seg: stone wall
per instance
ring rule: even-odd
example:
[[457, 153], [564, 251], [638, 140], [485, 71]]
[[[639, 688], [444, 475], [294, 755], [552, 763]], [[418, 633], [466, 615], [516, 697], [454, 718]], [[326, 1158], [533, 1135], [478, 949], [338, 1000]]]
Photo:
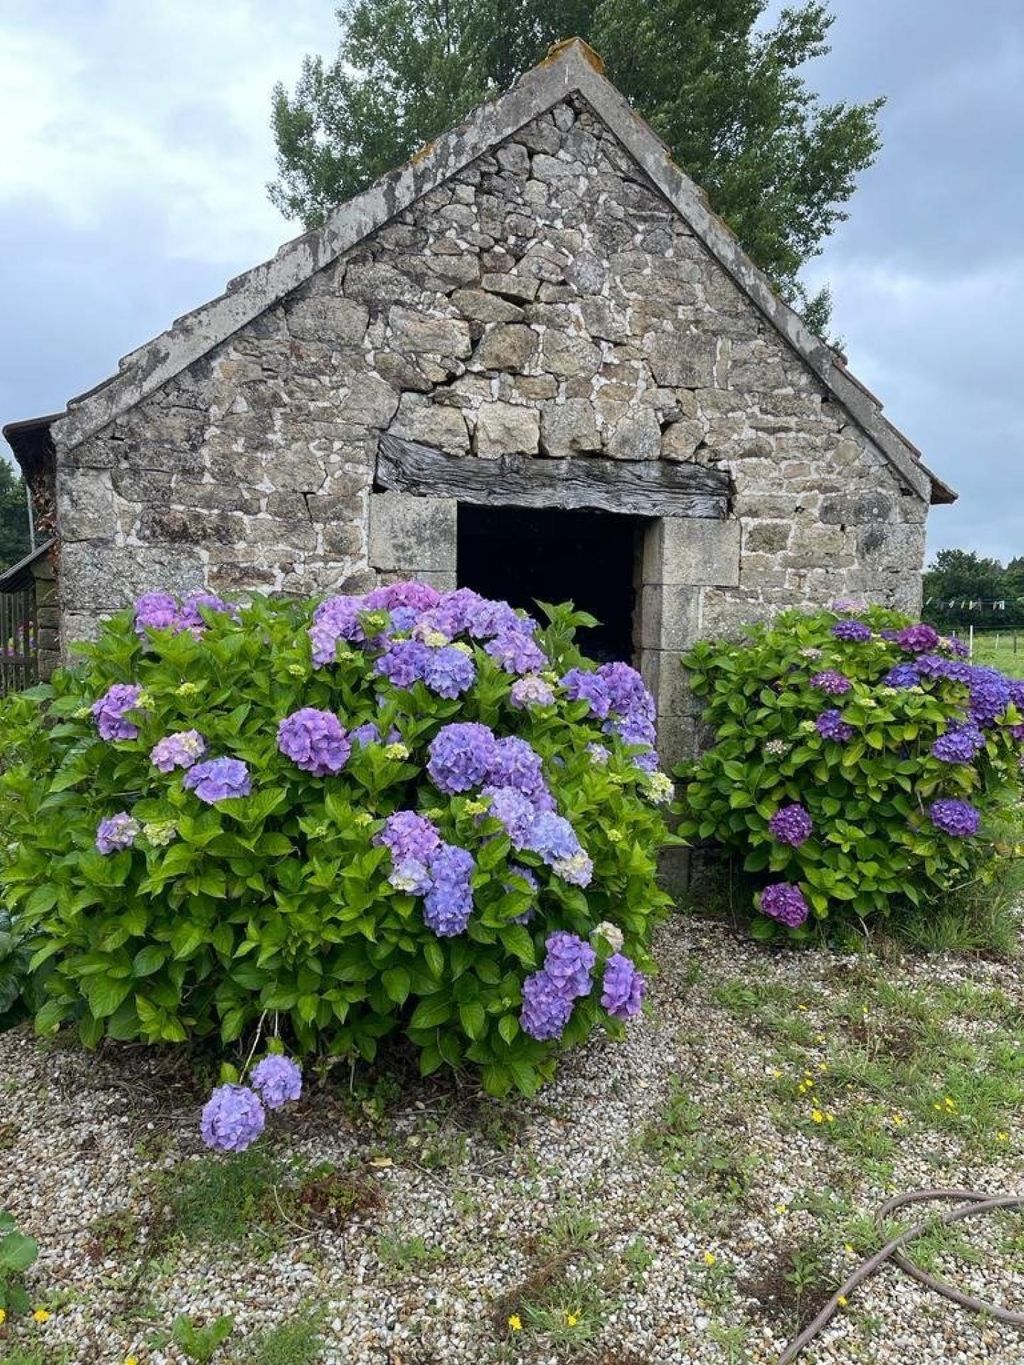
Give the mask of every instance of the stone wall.
[[[693, 461], [729, 471], [735, 492], [730, 523], [672, 520], [652, 526], [644, 556], [641, 630], [646, 672], [666, 678], [681, 646], [696, 633], [725, 632], [784, 607], [855, 593], [913, 610], [918, 604], [926, 506], [757, 311], [586, 105], [574, 96], [437, 188], [105, 429], [57, 460], [65, 636], [88, 635], [97, 617], [152, 587], [307, 593], [364, 588], [376, 576], [416, 571], [446, 586], [454, 577], [454, 502], [370, 493], [378, 437], [383, 430], [476, 460], [503, 454]], [[660, 683], [661, 707], [681, 727], [688, 712], [675, 684]]]

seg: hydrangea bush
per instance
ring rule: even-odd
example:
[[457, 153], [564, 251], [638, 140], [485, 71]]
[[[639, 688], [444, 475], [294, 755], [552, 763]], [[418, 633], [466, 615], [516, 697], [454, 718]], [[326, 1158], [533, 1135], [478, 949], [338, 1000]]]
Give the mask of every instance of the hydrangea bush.
[[924, 906], [972, 878], [989, 876], [994, 865], [991, 826], [1019, 799], [1024, 731], [1024, 683], [968, 662], [962, 643], [890, 611], [841, 601], [831, 611], [783, 613], [771, 626], [754, 627], [742, 643], [702, 642], [684, 659], [693, 689], [704, 701], [715, 743], [699, 760], [680, 769], [685, 782], [683, 834], [715, 841], [743, 858], [743, 866], [762, 885], [755, 895], [755, 933], [769, 938], [783, 926], [798, 938], [809, 933], [808, 918], [881, 914], [903, 902]]
[[[212, 1036], [240, 1047], [268, 1013], [295, 1055], [373, 1056], [380, 1038], [399, 1029], [419, 1048], [422, 1071], [473, 1064], [491, 1093], [532, 1089], [552, 1073], [557, 1046], [578, 1042], [598, 1023], [614, 1034], [642, 1007], [649, 929], [669, 901], [654, 880], [671, 782], [656, 768], [652, 701], [637, 673], [625, 664], [591, 665], [573, 646], [573, 626], [586, 619], [557, 607], [548, 626], [465, 589], [442, 593], [422, 583], [404, 583], [306, 606], [259, 600], [241, 609], [204, 594], [182, 603], [168, 594], [149, 594], [105, 625], [80, 664], [29, 694], [38, 716], [32, 766], [15, 763], [0, 781], [8, 853], [0, 858], [0, 882], [45, 997], [35, 1017], [44, 1032], [74, 1020], [86, 1045], [104, 1038], [171, 1043]], [[259, 1117], [248, 1099], [244, 1129]]]

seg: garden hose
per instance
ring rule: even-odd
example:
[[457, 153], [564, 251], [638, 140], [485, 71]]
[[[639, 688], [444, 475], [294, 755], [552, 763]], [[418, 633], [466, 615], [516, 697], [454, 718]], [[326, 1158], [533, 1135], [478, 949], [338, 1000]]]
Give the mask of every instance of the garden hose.
[[884, 1202], [876, 1216], [876, 1225], [882, 1227], [887, 1217], [902, 1206], [913, 1203], [936, 1200], [956, 1200], [958, 1205], [937, 1219], [933, 1218], [922, 1221], [901, 1232], [858, 1266], [831, 1298], [814, 1320], [788, 1344], [777, 1365], [788, 1365], [823, 1330], [843, 1301], [890, 1258], [902, 1270], [923, 1285], [965, 1308], [1013, 1325], [1024, 1326], [1024, 1312], [1016, 1312], [964, 1293], [948, 1283], [929, 1274], [911, 1262], [901, 1251], [902, 1247], [936, 1225], [948, 1225], [969, 1217], [998, 1209], [1024, 1207], [1024, 1195], [990, 1196], [982, 1192], [955, 1188], [936, 1188], [900, 1194]]

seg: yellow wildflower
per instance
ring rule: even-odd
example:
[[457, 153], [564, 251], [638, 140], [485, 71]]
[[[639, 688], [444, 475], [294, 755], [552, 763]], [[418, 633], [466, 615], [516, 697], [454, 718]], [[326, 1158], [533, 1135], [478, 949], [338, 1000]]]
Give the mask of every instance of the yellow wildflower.
[[124, 1365], [139, 1365], [138, 1357], [134, 1355], [129, 1355], [125, 1360]]
[[822, 1124], [825, 1120], [825, 1113], [816, 1107], [811, 1110], [810, 1117], [815, 1124]]
[[777, 1079], [781, 1078], [783, 1074], [782, 1070], [777, 1068], [773, 1068], [770, 1074], [773, 1078]]
[[801, 1011], [806, 1011], [810, 1008], [805, 1004], [801, 1003], [797, 1005], [797, 1009]]
[[706, 1265], [713, 1266], [716, 1264], [717, 1259], [714, 1253], [709, 1250], [704, 1252], [703, 1258]]
[[1, 1327], [6, 1320], [6, 1309], [0, 1308], [0, 1325]]
[[845, 1296], [841, 1295], [837, 1299], [837, 1305], [841, 1308], [846, 1308], [848, 1305], [848, 1300]]
[[852, 1256], [856, 1254], [855, 1249], [852, 1244], [846, 1243], [844, 1246], [844, 1252], [848, 1255]]
[[775, 1207], [775, 1211], [777, 1214], [784, 1215], [789, 1211], [787, 1205], [783, 1204], [777, 1204]]
[[[514, 1314], [508, 1317], [508, 1327], [514, 1332], [522, 1331], [522, 1320], [518, 1314]], [[127, 1361], [125, 1365], [130, 1365]]]
[[1002, 1142], [1007, 1142], [1009, 1139], [1009, 1133], [1005, 1131], [999, 1131], [996, 1135], [997, 1141]]
[[51, 1315], [45, 1308], [37, 1308], [32, 1315], [34, 1321], [41, 1324], [47, 1322]]
[[579, 1319], [577, 1314], [568, 1312], [566, 1314], [566, 1324], [570, 1327], [575, 1327], [578, 1323]]

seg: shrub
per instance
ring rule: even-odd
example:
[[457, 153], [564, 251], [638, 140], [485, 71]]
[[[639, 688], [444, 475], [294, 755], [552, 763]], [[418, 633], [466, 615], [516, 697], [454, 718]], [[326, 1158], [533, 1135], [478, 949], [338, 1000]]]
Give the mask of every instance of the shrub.
[[399, 1028], [419, 1049], [422, 1072], [472, 1063], [492, 1093], [533, 1088], [553, 1071], [554, 1039], [577, 1043], [599, 1022], [614, 1033], [639, 1004], [649, 928], [668, 900], [655, 883], [656, 854], [667, 834], [660, 810], [672, 786], [654, 767], [652, 701], [634, 671], [623, 664], [588, 665], [572, 644], [572, 627], [587, 618], [553, 607], [550, 628], [465, 590], [444, 594], [414, 582], [307, 606], [257, 600], [248, 608], [152, 593], [104, 626], [80, 665], [29, 694], [46, 726], [33, 771], [16, 765], [0, 781], [19, 797], [3, 806], [15, 852], [0, 869], [8, 903], [33, 948], [32, 969], [48, 973], [36, 1023], [45, 1032], [73, 1020], [87, 1046], [103, 1038], [169, 1043], [213, 1036], [231, 1045], [270, 1013], [295, 1052], [374, 1057], [379, 1038]]
[[713, 840], [742, 857], [744, 869], [757, 877], [755, 934], [768, 939], [785, 926], [796, 938], [809, 934], [808, 917], [871, 916], [903, 905], [934, 906], [957, 885], [993, 875], [996, 823], [1020, 797], [1021, 747], [1024, 731], [1024, 684], [966, 662], [962, 645], [891, 611], [837, 605], [834, 611], [784, 613], [770, 626], [756, 626], [742, 643], [703, 642], [684, 658], [695, 693], [703, 699], [716, 742], [698, 761], [679, 769], [686, 781], [682, 833]]

